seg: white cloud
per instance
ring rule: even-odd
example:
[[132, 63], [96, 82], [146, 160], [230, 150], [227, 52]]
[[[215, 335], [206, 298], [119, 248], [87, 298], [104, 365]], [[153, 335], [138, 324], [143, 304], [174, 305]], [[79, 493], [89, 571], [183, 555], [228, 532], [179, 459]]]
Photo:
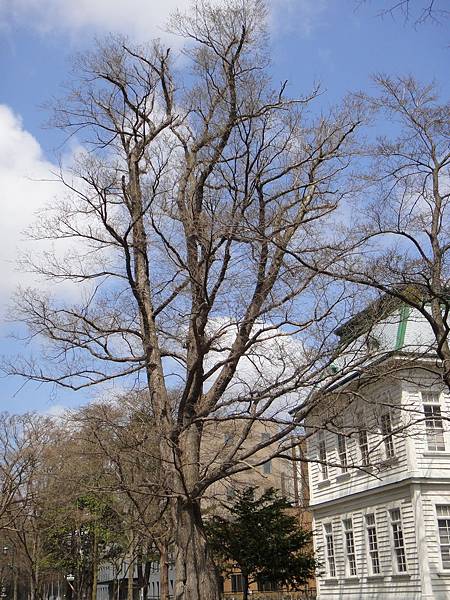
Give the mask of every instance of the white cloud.
[[44, 158], [41, 147], [35, 138], [25, 130], [19, 117], [7, 105], [0, 105], [0, 208], [2, 216], [0, 220], [0, 265], [2, 276], [0, 280], [0, 313], [4, 308], [11, 293], [18, 284], [25, 285], [31, 282], [31, 277], [16, 271], [15, 267], [18, 251], [24, 239], [23, 231], [33, 223], [37, 211], [46, 205], [61, 189], [60, 184], [50, 181], [55, 166]]
[[[60, 259], [71, 252], [72, 244], [69, 240], [58, 240], [57, 244], [49, 240], [33, 241], [25, 234], [37, 221], [37, 213], [49, 206], [55, 205], [56, 199], [60, 199], [67, 194], [66, 188], [57, 178], [60, 167], [47, 160], [38, 141], [24, 128], [20, 117], [7, 105], [0, 104], [0, 274], [0, 322], [7, 316], [6, 311], [14, 291], [19, 287], [24, 288], [29, 286], [47, 290], [54, 289], [55, 282], [44, 279], [19, 267], [19, 257], [25, 254], [36, 256], [50, 250]], [[64, 297], [78, 297], [84, 288], [79, 284], [68, 281], [58, 282], [58, 293]], [[73, 145], [64, 157], [64, 163], [69, 164], [80, 147]]]
[[299, 37], [310, 37], [322, 23], [328, 6], [329, 0], [274, 0], [269, 3], [270, 9], [270, 22], [272, 29], [275, 34], [281, 35], [285, 32], [291, 33], [296, 32]]
[[[87, 29], [101, 33], [112, 31], [130, 35], [137, 41], [144, 41], [157, 37], [165, 37], [167, 19], [176, 9], [185, 10], [191, 4], [190, 0], [130, 0], [126, 1], [120, 0], [0, 0], [0, 23], [9, 25], [25, 23], [43, 32], [54, 31], [61, 33], [68, 32], [76, 35], [85, 34]], [[294, 30], [301, 35], [309, 35], [321, 19], [329, 0], [271, 0], [268, 4], [271, 15], [270, 22], [275, 31]]]
[[140, 41], [165, 35], [165, 27], [168, 15], [178, 8], [182, 9], [189, 6], [189, 0], [132, 0], [125, 1], [119, 0], [0, 0], [0, 19], [7, 23], [27, 23], [42, 31], [52, 31], [78, 33], [84, 33], [86, 28], [102, 32], [114, 31], [128, 34], [135, 39]]
[[61, 404], [54, 404], [50, 406], [49, 406], [47, 410], [45, 410], [43, 414], [52, 417], [56, 419], [62, 419], [67, 413], [67, 407]]

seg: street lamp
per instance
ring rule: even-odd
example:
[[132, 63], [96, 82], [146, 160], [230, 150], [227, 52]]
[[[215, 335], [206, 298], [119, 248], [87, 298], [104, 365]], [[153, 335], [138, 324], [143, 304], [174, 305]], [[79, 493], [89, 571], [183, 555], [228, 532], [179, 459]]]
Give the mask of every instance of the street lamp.
[[71, 600], [74, 598], [75, 594], [75, 589], [73, 585], [74, 580], [75, 582], [75, 576], [71, 573], [67, 575], [66, 574], [65, 578], [69, 588], [67, 596]]

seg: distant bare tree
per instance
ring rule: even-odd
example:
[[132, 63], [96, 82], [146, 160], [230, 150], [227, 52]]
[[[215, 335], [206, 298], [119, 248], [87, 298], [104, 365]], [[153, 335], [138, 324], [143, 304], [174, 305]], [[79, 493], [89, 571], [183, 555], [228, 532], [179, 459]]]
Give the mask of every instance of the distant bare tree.
[[48, 441], [49, 430], [48, 428], [49, 420], [44, 417], [37, 417], [31, 414], [13, 415], [6, 413], [0, 413], [0, 529], [9, 527], [12, 520], [26, 509], [29, 498], [25, 492], [29, 483], [32, 479], [40, 456]]
[[[384, 4], [384, 6], [379, 8], [378, 15], [383, 16], [390, 15], [394, 17], [399, 14], [403, 17], [406, 22], [411, 22], [417, 26], [429, 21], [437, 23], [443, 23], [449, 18], [450, 14], [446, 0], [392, 0], [387, 2], [383, 0], [380, 2], [375, 2], [376, 5]], [[357, 4], [368, 3], [368, 0], [359, 0]]]
[[[221, 479], [265, 462], [257, 452], [269, 446], [273, 455], [287, 451], [293, 443], [291, 435], [309, 408], [307, 403], [293, 421], [288, 409], [303, 403], [310, 389], [319, 382], [337, 354], [331, 333], [346, 299], [345, 289], [328, 282], [292, 257], [333, 259], [328, 252], [332, 215], [349, 189], [347, 169], [354, 147], [354, 136], [362, 120], [359, 100], [348, 103], [314, 119], [307, 110], [316, 93], [304, 98], [288, 98], [285, 83], [275, 90], [269, 76], [264, 2], [229, 0], [217, 6], [198, 1], [189, 15], [176, 15], [172, 27], [186, 42], [182, 63], [173, 63], [170, 51], [157, 43], [139, 48], [117, 38], [77, 61], [79, 82], [55, 110], [55, 125], [84, 136], [87, 151], [79, 156], [71, 174], [61, 173], [68, 197], [51, 205], [32, 233], [35, 239], [73, 240], [75, 244], [62, 260], [48, 252], [41, 261], [33, 255], [26, 266], [55, 283], [66, 280], [81, 283], [80, 299], [72, 303], [35, 290], [22, 290], [17, 297], [17, 317], [29, 327], [31, 335], [44, 339], [43, 357], [16, 359], [7, 366], [8, 373], [76, 389], [121, 379], [128, 383], [141, 376], [146, 382], [162, 463], [160, 486], [174, 504], [176, 564], [175, 600], [216, 600], [219, 596], [215, 569], [205, 539], [199, 502], [209, 487]], [[200, 458], [205, 431], [215, 427], [220, 440], [220, 423], [239, 422], [236, 436], [222, 445], [205, 465]], [[256, 427], [269, 426], [265, 435], [251, 435]], [[176, 385], [182, 390], [175, 403], [170, 390]]]
[[0, 500], [0, 530], [11, 546], [10, 550], [15, 554], [10, 559], [15, 561], [16, 573], [20, 573], [23, 583], [28, 586], [29, 597], [33, 600], [41, 596], [41, 570], [43, 529], [41, 518], [44, 490], [48, 473], [46, 469], [48, 456], [55, 441], [55, 429], [50, 418], [33, 414], [11, 415], [3, 413], [0, 417], [0, 478], [2, 489]]
[[450, 104], [439, 101], [436, 85], [422, 85], [410, 77], [392, 78], [380, 75], [374, 78], [381, 93], [376, 97], [363, 96], [367, 106], [386, 122], [393, 123], [393, 132], [380, 137], [367, 150], [372, 159], [372, 165], [362, 180], [367, 184], [366, 192], [369, 198], [366, 215], [352, 223], [352, 229], [359, 238], [358, 245], [359, 258], [346, 263], [344, 274], [350, 280], [373, 288], [418, 311], [431, 329], [432, 340], [417, 352], [436, 354], [442, 360], [443, 380], [450, 389], [450, 351], [449, 342], [450, 318]]
[[120, 396], [113, 402], [96, 402], [71, 413], [70, 422], [77, 427], [73, 437], [79, 441], [80, 459], [86, 458], [88, 462], [94, 459], [102, 465], [103, 476], [99, 480], [90, 482], [82, 468], [80, 472], [80, 483], [101, 497], [106, 494], [111, 506], [120, 518], [126, 540], [126, 558], [131, 559], [130, 574], [134, 573], [133, 567], [136, 563], [138, 575], [138, 587], [145, 600], [147, 596], [150, 572], [150, 562], [159, 557], [160, 567], [160, 595], [163, 600], [169, 600], [169, 554], [173, 532], [171, 502], [160, 487], [160, 476], [161, 464], [155, 424], [151, 414], [147, 394], [135, 392]]
[[361, 150], [365, 158], [357, 177], [360, 183], [359, 190], [344, 216], [346, 234], [344, 243], [341, 235], [331, 237], [329, 251], [335, 260], [325, 259], [333, 266], [328, 267], [322, 255], [308, 257], [297, 253], [296, 258], [302, 266], [329, 276], [333, 280], [343, 280], [355, 285], [356, 296], [365, 290], [370, 293], [361, 295], [361, 308], [379, 295], [384, 295], [355, 320], [354, 335], [370, 333], [371, 326], [401, 305], [417, 310], [430, 330], [431, 335], [415, 348], [417, 355], [427, 355], [439, 358], [443, 381], [450, 389], [450, 350], [449, 346], [450, 310], [450, 105], [439, 101], [435, 85], [422, 85], [410, 77], [392, 78], [380, 75], [374, 78], [379, 90], [379, 96], [358, 95], [369, 113], [380, 119], [381, 125], [387, 132]]

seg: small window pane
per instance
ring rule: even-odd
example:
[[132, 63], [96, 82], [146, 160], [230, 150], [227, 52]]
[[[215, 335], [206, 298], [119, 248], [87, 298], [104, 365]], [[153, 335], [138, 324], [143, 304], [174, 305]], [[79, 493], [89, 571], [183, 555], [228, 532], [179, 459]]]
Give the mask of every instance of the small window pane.
[[384, 439], [384, 443], [386, 458], [391, 458], [395, 456], [395, 452], [392, 433], [392, 428], [391, 415], [389, 412], [381, 415], [381, 433]]
[[356, 559], [354, 539], [352, 519], [345, 519], [343, 522], [345, 538], [345, 548], [347, 564], [347, 571], [350, 576], [354, 576], [357, 574]]
[[372, 574], [380, 574], [380, 563], [379, 558], [378, 545], [375, 515], [373, 514], [366, 514], [366, 527], [368, 550], [370, 561], [369, 565], [371, 570]]
[[324, 524], [325, 537], [326, 559], [327, 563], [328, 577], [336, 577], [335, 553], [334, 552], [334, 543], [333, 532], [331, 523]]
[[341, 466], [342, 473], [347, 472], [348, 468], [347, 452], [346, 443], [346, 437], [342, 434], [338, 434], [338, 450], [339, 458]]
[[445, 451], [444, 433], [443, 424], [440, 405], [436, 404], [425, 404], [424, 407], [425, 422], [427, 445], [429, 451]]
[[361, 455], [362, 466], [369, 466], [369, 452], [368, 437], [366, 429], [361, 429], [358, 434], [359, 444]]
[[320, 439], [318, 445], [318, 457], [320, 462], [320, 466], [322, 477], [324, 480], [328, 479], [328, 467], [326, 463], [327, 461], [327, 455], [325, 441], [324, 439]]
[[394, 550], [396, 560], [397, 572], [407, 572], [406, 554], [401, 519], [401, 513], [399, 507], [390, 511], [392, 534]]
[[440, 549], [443, 569], [448, 570], [450, 569], [450, 505], [436, 506], [438, 518], [438, 525]]

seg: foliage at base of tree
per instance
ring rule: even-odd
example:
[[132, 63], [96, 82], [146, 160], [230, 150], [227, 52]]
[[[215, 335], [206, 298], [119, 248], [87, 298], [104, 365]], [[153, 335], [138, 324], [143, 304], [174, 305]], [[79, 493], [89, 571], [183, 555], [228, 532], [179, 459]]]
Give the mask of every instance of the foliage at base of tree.
[[215, 516], [207, 524], [208, 539], [222, 573], [231, 572], [237, 564], [242, 573], [244, 585], [244, 598], [247, 597], [249, 583], [255, 582], [275, 584], [279, 586], [297, 587], [303, 585], [314, 574], [317, 564], [312, 551], [312, 533], [301, 528], [296, 516], [289, 511], [291, 505], [287, 500], [279, 496], [275, 490], [271, 488], [258, 498], [255, 488], [248, 488], [237, 495], [236, 499], [230, 508], [228, 516]]

